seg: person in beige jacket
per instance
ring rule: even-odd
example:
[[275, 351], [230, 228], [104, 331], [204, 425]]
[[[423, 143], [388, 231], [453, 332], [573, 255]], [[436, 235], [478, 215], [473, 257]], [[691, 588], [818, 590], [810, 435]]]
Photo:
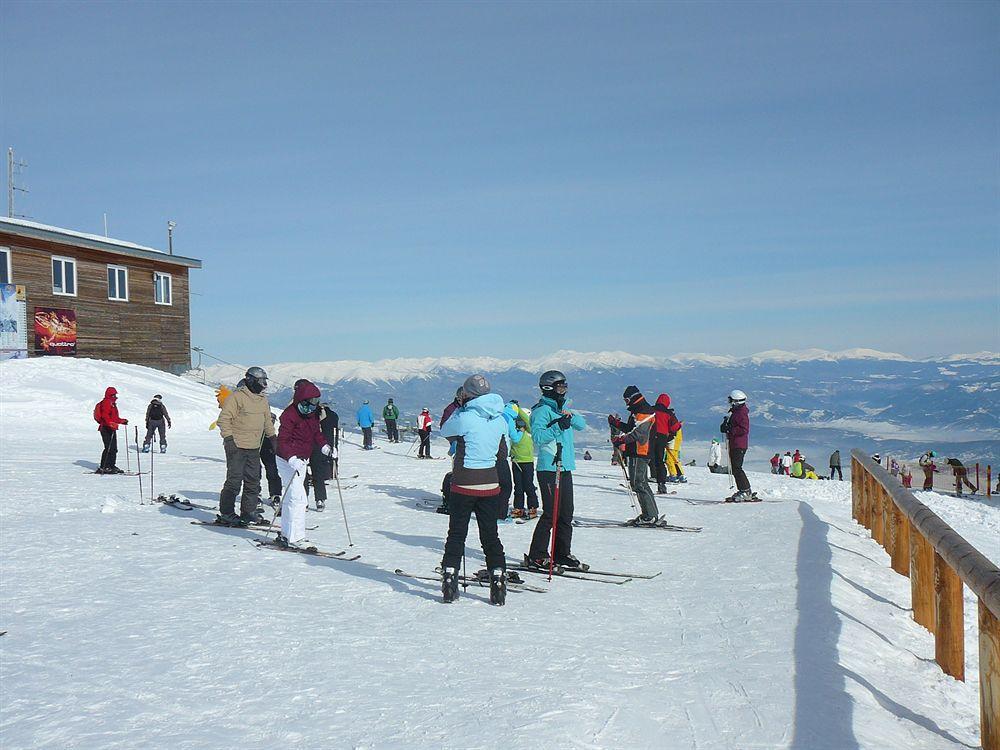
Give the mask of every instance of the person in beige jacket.
[[[264, 394], [267, 384], [267, 375], [263, 369], [255, 366], [247, 370], [243, 384], [224, 401], [217, 424], [223, 440], [227, 464], [227, 473], [225, 483], [220, 493], [220, 512], [216, 523], [231, 526], [242, 526], [263, 520], [257, 513], [261, 487], [260, 449], [264, 439], [275, 440], [276, 434], [271, 416], [270, 406]], [[242, 487], [240, 515], [235, 514], [235, 500]]]

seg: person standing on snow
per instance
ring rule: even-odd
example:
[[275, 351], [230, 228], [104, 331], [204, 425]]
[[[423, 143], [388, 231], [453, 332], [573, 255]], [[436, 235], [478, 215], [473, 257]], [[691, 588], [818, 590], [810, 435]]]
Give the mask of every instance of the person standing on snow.
[[385, 422], [388, 441], [395, 444], [400, 442], [397, 424], [399, 416], [399, 411], [394, 403], [392, 398], [389, 398], [386, 405], [383, 409], [382, 415]]
[[[535, 518], [538, 514], [539, 503], [534, 484], [534, 451], [530, 425], [530, 416], [516, 401], [512, 400], [506, 407], [507, 413], [514, 419], [515, 429], [521, 433], [521, 440], [512, 442], [510, 454], [514, 488], [514, 509], [512, 513], [514, 518]], [[527, 509], [524, 503], [527, 499]]]
[[167, 445], [166, 434], [166, 429], [172, 427], [170, 417], [162, 400], [162, 395], [156, 394], [147, 407], [145, 418], [146, 434], [143, 441], [142, 452], [149, 452], [154, 435], [158, 430], [159, 434], [160, 452], [165, 454]]
[[727, 435], [729, 444], [729, 457], [731, 469], [737, 485], [737, 492], [725, 500], [728, 502], [753, 502], [754, 498], [749, 481], [743, 469], [743, 461], [748, 448], [750, 428], [748, 409], [746, 404], [747, 396], [743, 391], [733, 390], [729, 396], [730, 412], [722, 423], [720, 430]]
[[773, 474], [779, 474], [780, 470], [781, 460], [779, 453], [775, 453], [770, 460], [771, 472]]
[[707, 465], [711, 473], [724, 473], [720, 465], [721, 461], [721, 445], [718, 439], [713, 438], [710, 447], [710, 451]]
[[117, 454], [117, 431], [119, 426], [128, 424], [128, 420], [120, 418], [117, 407], [117, 390], [113, 387], [108, 387], [105, 392], [105, 396], [95, 407], [93, 415], [98, 427], [103, 443], [103, 449], [99, 466], [95, 473], [100, 474], [122, 474], [126, 472], [116, 466]]
[[[666, 494], [667, 490], [665, 485], [667, 481], [678, 481], [668, 479], [672, 474], [665, 463], [670, 445], [681, 429], [681, 422], [677, 420], [674, 411], [670, 406], [671, 401], [668, 394], [662, 393], [658, 397], [654, 408], [655, 412], [654, 429], [651, 446], [652, 470], [655, 474], [657, 485], [657, 494]], [[678, 475], [683, 476], [678, 467]]]
[[842, 481], [843, 479], [840, 453], [839, 449], [832, 453], [829, 460], [830, 474], [829, 479], [832, 480], [834, 476], [834, 473], [837, 473], [839, 480]]
[[968, 470], [960, 460], [956, 458], [950, 458], [945, 462], [952, 467], [954, 475], [956, 487], [956, 497], [963, 497], [963, 485], [972, 491], [973, 494], [978, 493], [978, 487], [973, 485], [968, 478]]
[[543, 511], [537, 522], [528, 553], [525, 557], [525, 566], [547, 571], [549, 567], [549, 543], [554, 515], [554, 496], [556, 488], [556, 457], [560, 450], [561, 471], [559, 475], [559, 508], [556, 523], [554, 564], [579, 570], [581, 563], [571, 552], [574, 506], [572, 473], [575, 469], [574, 438], [572, 432], [586, 429], [586, 423], [580, 415], [566, 408], [568, 385], [565, 375], [556, 369], [543, 373], [539, 380], [541, 398], [531, 411], [530, 426], [533, 443], [538, 450], [537, 475]]
[[787, 450], [781, 458], [781, 475], [790, 476], [793, 459], [790, 452]]
[[678, 429], [667, 443], [666, 460], [666, 465], [668, 473], [667, 481], [673, 483], [687, 483], [687, 480], [683, 473], [682, 464], [680, 458], [680, 452], [683, 439], [683, 430], [680, 422], [678, 422]]
[[321, 395], [319, 389], [308, 380], [300, 380], [294, 390], [293, 402], [281, 413], [278, 440], [278, 469], [283, 482], [288, 487], [282, 502], [281, 519], [281, 531], [276, 540], [277, 545], [287, 547], [301, 541], [305, 536], [305, 516], [308, 499], [305, 490], [305, 475], [314, 447], [318, 447], [324, 457], [336, 458], [335, 450], [328, 444], [320, 425], [318, 410]]
[[934, 462], [935, 453], [932, 451], [927, 451], [919, 457], [918, 464], [924, 472], [924, 480], [922, 489], [926, 491], [933, 491], [933, 475], [936, 470]]
[[362, 428], [363, 436], [363, 449], [370, 450], [374, 448], [372, 430], [374, 424], [374, 420], [368, 399], [366, 399], [356, 413], [357, 425]]
[[[513, 486], [512, 467], [508, 460], [509, 452], [505, 451], [502, 456], [498, 456], [496, 465], [500, 492], [497, 497], [497, 513], [498, 521], [502, 523], [510, 523], [513, 519], [510, 513], [510, 499], [513, 492]], [[517, 429], [515, 416], [505, 406], [503, 414], [507, 427], [506, 444], [510, 446], [511, 452], [523, 439], [523, 431]]]
[[[248, 369], [242, 385], [224, 400], [217, 424], [223, 440], [227, 466], [226, 480], [220, 494], [220, 513], [216, 521], [222, 525], [239, 526], [264, 520], [257, 512], [261, 486], [261, 472], [260, 449], [265, 438], [274, 438], [275, 432], [270, 406], [264, 393], [267, 386], [267, 374], [262, 368], [255, 366]], [[235, 515], [235, 500], [242, 487], [240, 515]]]
[[417, 458], [433, 458], [430, 454], [430, 437], [433, 424], [433, 420], [427, 407], [423, 407], [417, 421], [418, 434], [420, 443], [418, 450]]
[[[267, 438], [262, 441], [260, 449], [260, 461], [264, 468], [268, 489], [268, 504], [278, 510], [282, 492], [282, 485], [276, 462], [276, 452], [277, 442], [276, 438]], [[272, 429], [276, 421], [276, 417], [272, 411], [270, 415]]]
[[635, 385], [630, 385], [624, 391], [623, 398], [630, 415], [629, 420], [625, 423], [616, 415], [608, 415], [609, 424], [621, 432], [613, 440], [613, 444], [620, 449], [630, 446], [630, 484], [638, 498], [641, 509], [641, 515], [633, 521], [637, 524], [655, 524], [659, 519], [657, 504], [649, 488], [648, 477], [649, 451], [654, 432], [655, 412]]
[[498, 460], [507, 458], [507, 423], [503, 416], [504, 402], [499, 395], [491, 392], [490, 384], [484, 376], [479, 374], [468, 377], [463, 386], [465, 404], [454, 412], [441, 428], [442, 435], [457, 444], [449, 492], [449, 527], [442, 563], [442, 592], [444, 602], [449, 603], [458, 599], [458, 572], [464, 550], [471, 515], [475, 511], [481, 543], [490, 577], [490, 603], [501, 606], [505, 604], [506, 588], [506, 570], [505, 553], [497, 531], [497, 497], [501, 490], [496, 468]]

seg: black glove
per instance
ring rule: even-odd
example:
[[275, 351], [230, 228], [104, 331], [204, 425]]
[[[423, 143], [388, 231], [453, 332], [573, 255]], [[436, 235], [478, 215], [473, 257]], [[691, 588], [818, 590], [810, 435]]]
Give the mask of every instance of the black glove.
[[727, 415], [724, 419], [720, 426], [720, 433], [728, 434], [730, 427], [730, 419]]
[[569, 414], [563, 414], [561, 418], [558, 421], [559, 426], [564, 430], [570, 429], [572, 416]]

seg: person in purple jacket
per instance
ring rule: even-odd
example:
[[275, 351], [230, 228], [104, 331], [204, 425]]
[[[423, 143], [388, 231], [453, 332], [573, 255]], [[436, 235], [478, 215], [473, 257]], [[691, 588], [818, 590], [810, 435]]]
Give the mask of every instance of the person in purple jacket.
[[727, 434], [731, 470], [737, 486], [737, 492], [728, 498], [725, 502], [753, 502], [757, 500], [751, 489], [750, 483], [742, 467], [744, 458], [748, 448], [750, 427], [749, 416], [746, 403], [747, 397], [742, 390], [733, 390], [728, 397], [730, 412], [724, 420], [720, 428], [721, 432]]
[[321, 395], [319, 389], [308, 380], [299, 380], [296, 385], [292, 403], [281, 413], [277, 453], [277, 466], [283, 485], [287, 487], [282, 503], [281, 516], [281, 532], [275, 541], [281, 546], [294, 545], [305, 537], [305, 514], [308, 500], [305, 489], [306, 470], [314, 447], [319, 447], [323, 455], [333, 459], [337, 458], [336, 449], [329, 445], [323, 434], [317, 412]]

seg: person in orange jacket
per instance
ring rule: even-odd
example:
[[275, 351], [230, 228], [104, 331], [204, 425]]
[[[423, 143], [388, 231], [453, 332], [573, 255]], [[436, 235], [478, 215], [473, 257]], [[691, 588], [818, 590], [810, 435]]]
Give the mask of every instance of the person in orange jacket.
[[104, 446], [99, 467], [95, 473], [100, 474], [122, 474], [126, 472], [116, 466], [117, 452], [117, 430], [119, 426], [128, 424], [128, 420], [120, 418], [117, 407], [117, 390], [113, 387], [108, 387], [105, 392], [105, 396], [95, 407], [93, 415], [98, 427]]

